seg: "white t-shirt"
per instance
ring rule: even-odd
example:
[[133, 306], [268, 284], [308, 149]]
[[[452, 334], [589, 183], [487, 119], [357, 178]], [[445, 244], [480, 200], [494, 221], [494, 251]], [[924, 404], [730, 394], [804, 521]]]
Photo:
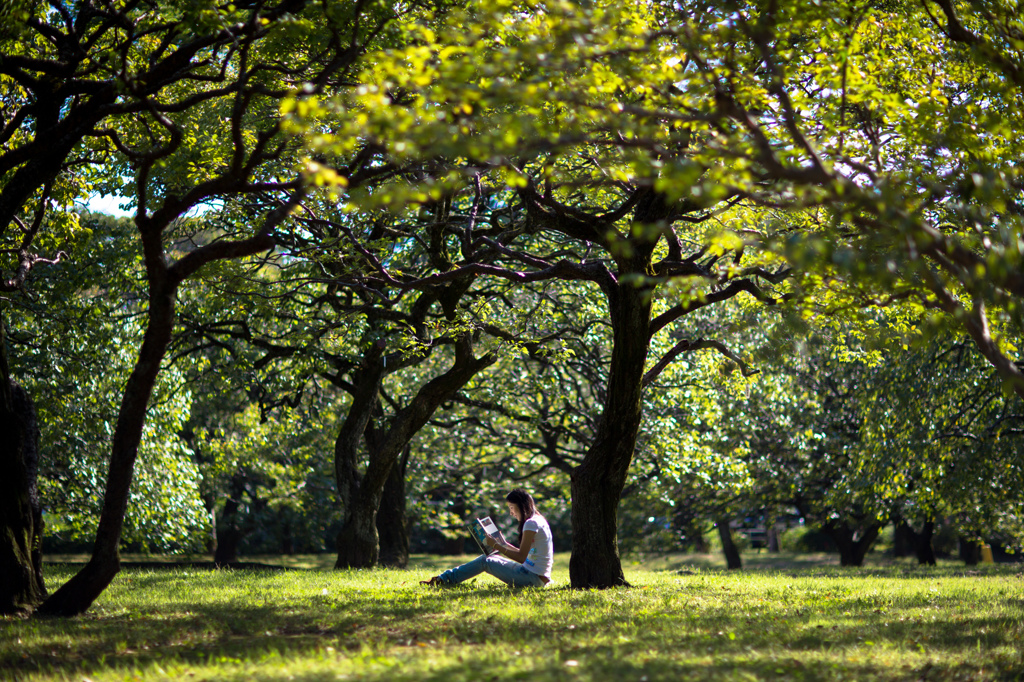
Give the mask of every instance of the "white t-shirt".
[[535, 514], [525, 521], [523, 529], [524, 534], [528, 531], [534, 531], [535, 533], [528, 555], [523, 564], [529, 571], [550, 579], [553, 565], [553, 544], [551, 531], [548, 523], [544, 517], [539, 514]]

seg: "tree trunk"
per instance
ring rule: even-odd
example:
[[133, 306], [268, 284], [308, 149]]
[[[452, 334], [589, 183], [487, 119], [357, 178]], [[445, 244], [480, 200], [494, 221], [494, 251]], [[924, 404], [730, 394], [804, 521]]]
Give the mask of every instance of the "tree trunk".
[[290, 556], [295, 554], [295, 546], [292, 528], [292, 520], [290, 511], [285, 511], [284, 515], [285, 517], [281, 522], [282, 535], [281, 537], [280, 550], [283, 555]]
[[239, 517], [239, 510], [241, 497], [244, 492], [244, 484], [240, 475], [234, 475], [231, 480], [231, 492], [225, 504], [221, 519], [222, 525], [217, 534], [216, 549], [214, 553], [214, 563], [218, 566], [225, 566], [238, 561], [238, 552], [241, 541], [244, 536]]
[[894, 534], [894, 556], [900, 557], [907, 556], [913, 553], [921, 565], [936, 565], [936, 559], [932, 543], [935, 525], [934, 520], [928, 520], [923, 525], [920, 534], [905, 521], [901, 521], [895, 525]]
[[213, 557], [214, 563], [217, 567], [224, 567], [229, 565], [238, 561], [238, 552], [243, 535], [241, 529], [235, 526], [230, 526], [223, 529], [219, 535], [217, 543], [217, 547]]
[[[338, 555], [335, 567], [368, 567], [376, 564], [376, 534], [374, 518], [364, 519], [368, 512], [372, 516], [376, 510], [376, 502], [369, 499], [370, 509], [366, 509], [367, 501], [359, 498], [365, 494], [364, 483], [359, 471], [359, 447], [373, 413], [377, 408], [378, 397], [385, 371], [382, 355], [384, 348], [383, 343], [374, 343], [364, 355], [363, 368], [354, 375], [355, 390], [351, 406], [342, 425], [335, 443], [335, 474], [340, 502], [345, 514], [343, 525], [336, 539]], [[372, 538], [366, 539], [368, 526], [372, 531]], [[373, 545], [368, 550], [367, 544]]]
[[912, 528], [904, 520], [899, 520], [894, 526], [894, 532], [893, 555], [896, 557], [904, 557], [909, 556], [913, 553], [913, 549], [915, 545], [915, 534]]
[[935, 524], [934, 521], [929, 520], [925, 522], [921, 533], [915, 533], [915, 551], [919, 564], [924, 565], [936, 565], [936, 559], [932, 542]]
[[379, 512], [377, 518], [377, 527], [380, 545], [379, 561], [384, 567], [406, 568], [409, 560], [409, 537], [406, 516], [406, 495], [405, 478], [411, 449], [407, 445], [400, 459], [392, 468], [384, 488]]
[[[171, 338], [173, 325], [175, 287], [162, 287], [160, 281], [154, 282], [151, 272], [151, 288], [147, 326], [138, 359], [125, 387], [114, 432], [103, 505], [91, 559], [86, 565], [42, 604], [36, 612], [43, 615], [76, 615], [84, 612], [106, 588], [117, 574], [120, 567], [119, 546], [138, 449], [142, 437], [148, 403], [159, 372], [161, 363]], [[147, 252], [147, 261], [153, 255]]]
[[695, 524], [692, 528], [691, 536], [693, 539], [693, 551], [697, 553], [706, 554], [711, 551], [711, 547], [710, 543], [704, 535], [703, 530], [700, 526]]
[[781, 549], [780, 544], [780, 534], [777, 523], [772, 523], [767, 530], [767, 551], [770, 553], [779, 553]]
[[380, 500], [380, 494], [374, 494], [378, 484], [373, 480], [367, 486], [364, 481], [360, 486], [357, 496], [351, 500], [351, 504], [346, 508], [345, 521], [337, 537], [337, 546], [338, 556], [334, 568], [370, 568], [376, 566], [379, 558], [379, 540], [376, 527], [376, 515]]
[[[498, 356], [490, 352], [479, 358], [474, 358], [471, 334], [466, 334], [455, 343], [455, 361], [448, 371], [426, 383], [408, 405], [394, 416], [382, 438], [374, 437], [369, 445], [369, 462], [363, 477], [349, 477], [349, 497], [345, 507], [345, 520], [337, 538], [338, 557], [334, 568], [369, 568], [377, 565], [379, 557], [379, 539], [376, 520], [385, 485], [394, 465], [412, 438], [441, 405], [478, 373], [495, 362]], [[352, 429], [346, 433], [345, 456], [350, 457]], [[368, 411], [360, 433], [365, 432], [372, 406]]]
[[617, 507], [632, 459], [641, 418], [643, 374], [649, 346], [651, 301], [650, 292], [630, 282], [613, 281], [603, 282], [602, 288], [608, 300], [613, 332], [613, 348], [603, 408], [596, 435], [581, 464], [571, 475], [571, 494], [572, 552], [570, 560], [570, 580], [572, 588], [609, 588], [626, 584], [617, 545]]
[[[0, 362], [3, 366], [0, 376], [0, 478], [0, 530], [3, 534], [0, 543], [0, 615], [29, 611], [47, 596], [41, 570], [41, 544], [43, 524], [36, 486], [39, 449], [39, 434], [33, 402], [23, 388], [9, 380], [4, 348], [0, 347]], [[0, 330], [0, 345], [4, 344], [3, 334]]]
[[727, 562], [727, 568], [731, 570], [742, 568], [742, 562], [739, 550], [733, 540], [731, 528], [729, 524], [729, 519], [725, 518], [719, 518], [716, 523], [721, 541], [723, 546], [723, 553]]
[[573, 588], [604, 588], [627, 585], [621, 565], [617, 544], [617, 509], [621, 485], [617, 486], [599, 469], [586, 467], [586, 460], [571, 476], [571, 499], [572, 551], [570, 559], [570, 581]]
[[842, 566], [862, 566], [865, 556], [877, 538], [882, 527], [880, 524], [870, 524], [862, 533], [857, 529], [852, 528], [845, 522], [830, 522], [822, 525], [822, 530], [834, 540], [840, 552], [840, 562]]

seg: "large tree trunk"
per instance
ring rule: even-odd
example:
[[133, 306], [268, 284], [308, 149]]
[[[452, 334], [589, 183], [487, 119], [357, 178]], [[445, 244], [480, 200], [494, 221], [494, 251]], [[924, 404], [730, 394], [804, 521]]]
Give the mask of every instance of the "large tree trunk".
[[217, 537], [214, 555], [214, 563], [218, 566], [225, 566], [238, 561], [238, 551], [244, 535], [239, 512], [241, 498], [245, 491], [243, 478], [237, 474], [232, 477], [230, 494], [225, 503], [221, 519], [221, 527], [216, 529]]
[[[376, 516], [380, 501], [380, 493], [375, 494], [377, 487], [383, 488], [383, 484], [378, 485], [376, 480], [367, 482], [364, 478], [355, 497], [346, 508], [345, 521], [337, 537], [337, 546], [338, 556], [334, 568], [370, 568], [377, 565], [379, 554], [379, 539], [376, 528]], [[381, 470], [383, 463], [378, 463], [376, 468]]]
[[[455, 361], [448, 371], [425, 384], [408, 405], [394, 416], [382, 438], [374, 438], [369, 448], [369, 462], [362, 478], [349, 475], [346, 484], [350, 493], [345, 503], [345, 519], [337, 539], [338, 556], [335, 568], [369, 568], [377, 565], [379, 557], [379, 541], [376, 519], [385, 485], [394, 465], [412, 438], [441, 405], [478, 373], [495, 362], [498, 356], [490, 352], [479, 358], [474, 358], [472, 338], [467, 333], [455, 343]], [[347, 439], [344, 455], [351, 458], [352, 441]], [[360, 433], [364, 432], [369, 418], [368, 412]], [[353, 430], [349, 430], [345, 438], [350, 439]], [[350, 422], [347, 418], [343, 431]]]
[[[46, 592], [41, 571], [41, 544], [43, 524], [36, 486], [39, 434], [34, 407], [27, 393], [21, 386], [9, 381], [4, 349], [0, 347], [0, 362], [4, 365], [0, 374], [0, 485], [0, 607], [0, 613], [7, 614], [29, 611], [45, 598]], [[4, 343], [3, 334], [0, 330], [0, 345]]]
[[692, 526], [691, 536], [693, 544], [693, 550], [695, 553], [706, 554], [711, 551], [711, 547], [710, 543], [704, 535], [703, 530], [698, 523]]
[[[366, 519], [367, 501], [359, 499], [365, 492], [363, 478], [359, 470], [359, 447], [373, 413], [377, 408], [378, 395], [385, 372], [383, 357], [384, 344], [374, 343], [363, 357], [363, 369], [354, 376], [355, 390], [351, 406], [335, 442], [335, 476], [340, 502], [345, 514], [343, 525], [336, 539], [338, 554], [335, 568], [373, 566], [376, 562], [376, 531], [373, 527], [372, 549], [367, 549], [365, 538], [367, 525], [375, 526], [374, 518]], [[376, 503], [370, 499], [371, 515], [376, 513]]]
[[723, 546], [723, 553], [726, 559], [728, 569], [733, 570], [742, 568], [742, 562], [739, 550], [733, 539], [729, 519], [724, 517], [718, 519], [716, 523], [721, 541]]
[[151, 272], [151, 290], [147, 326], [138, 359], [125, 387], [114, 432], [103, 505], [91, 559], [85, 566], [41, 605], [37, 613], [45, 615], [76, 615], [84, 612], [106, 588], [120, 570], [119, 546], [138, 449], [142, 437], [148, 403], [159, 372], [161, 363], [171, 338], [173, 325], [175, 287], [161, 286], [164, 282], [154, 282]]
[[840, 562], [842, 566], [862, 566], [865, 556], [877, 538], [882, 527], [880, 524], [871, 524], [865, 529], [852, 528], [845, 522], [830, 522], [822, 525], [822, 530], [834, 540], [840, 552]]
[[409, 538], [406, 514], [406, 492], [405, 479], [410, 452], [408, 445], [404, 450], [401, 458], [392, 468], [384, 487], [380, 509], [377, 516], [377, 525], [380, 547], [379, 559], [382, 566], [401, 568], [407, 567], [409, 559]]
[[585, 461], [573, 474], [571, 480], [571, 491], [572, 503], [571, 520], [573, 535], [570, 562], [570, 581], [572, 586], [578, 588], [603, 588], [626, 585], [617, 545], [617, 507], [622, 485], [618, 484], [607, 475], [607, 469], [598, 464], [588, 468]]
[[919, 564], [924, 565], [936, 565], [936, 559], [932, 542], [935, 524], [932, 520], [924, 522], [921, 533], [915, 533], [914, 537], [915, 545], [915, 551]]
[[238, 526], [229, 525], [222, 530], [218, 537], [217, 544], [213, 559], [216, 566], [220, 567], [224, 567], [237, 562], [239, 549], [243, 535], [241, 530]]
[[915, 542], [915, 534], [913, 530], [906, 521], [899, 519], [894, 525], [893, 557], [906, 557], [912, 555]]
[[617, 507], [632, 459], [641, 418], [643, 373], [649, 347], [651, 302], [649, 290], [638, 288], [635, 282], [605, 282], [602, 287], [608, 299], [613, 331], [613, 348], [603, 409], [594, 442], [587, 451], [583, 461], [571, 476], [573, 546], [570, 561], [570, 581], [573, 588], [605, 588], [626, 585], [617, 545]]
[[932, 542], [935, 525], [934, 520], [928, 520], [922, 526], [922, 532], [918, 532], [904, 520], [895, 525], [894, 540], [894, 549], [893, 554], [898, 557], [907, 556], [913, 553], [921, 565], [936, 565], [936, 559]]

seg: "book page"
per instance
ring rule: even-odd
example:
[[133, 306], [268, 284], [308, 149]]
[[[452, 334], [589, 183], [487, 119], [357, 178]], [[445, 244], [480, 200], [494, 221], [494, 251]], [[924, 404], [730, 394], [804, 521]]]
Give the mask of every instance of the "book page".
[[489, 516], [478, 520], [480, 525], [485, 532], [489, 535], [496, 538], [500, 536], [499, 530]]

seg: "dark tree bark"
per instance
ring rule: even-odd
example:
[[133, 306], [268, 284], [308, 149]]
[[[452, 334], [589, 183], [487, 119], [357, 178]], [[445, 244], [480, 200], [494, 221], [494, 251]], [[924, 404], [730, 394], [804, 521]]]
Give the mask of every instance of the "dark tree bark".
[[923, 523], [921, 532], [917, 532], [910, 524], [902, 520], [895, 525], [894, 534], [894, 556], [903, 557], [914, 553], [920, 565], [936, 565], [936, 558], [932, 542], [934, 534], [935, 523], [932, 519]]
[[882, 525], [877, 523], [868, 525], [865, 529], [853, 528], [844, 521], [840, 522], [832, 521], [823, 525], [822, 529], [836, 544], [840, 553], [840, 562], [842, 566], [862, 566], [865, 556], [879, 535]]
[[360, 446], [373, 413], [378, 409], [377, 402], [385, 371], [382, 359], [383, 345], [374, 343], [364, 355], [361, 369], [353, 374], [353, 382], [355, 389], [352, 396], [352, 403], [335, 441], [334, 461], [335, 469], [335, 480], [340, 503], [347, 517], [354, 504], [361, 483], [360, 462]]
[[103, 505], [91, 559], [85, 566], [41, 605], [37, 612], [44, 615], [74, 615], [84, 612], [106, 588], [120, 570], [119, 546], [139, 444], [142, 436], [148, 402], [155, 385], [161, 362], [171, 338], [174, 315], [174, 294], [176, 287], [167, 288], [165, 276], [153, 281], [151, 274], [151, 283], [148, 322], [138, 360], [125, 388], [114, 432]]
[[227, 566], [238, 561], [238, 554], [240, 545], [244, 536], [241, 528], [236, 525], [230, 525], [237, 520], [229, 517], [227, 526], [220, 531], [217, 543], [217, 547], [213, 557], [214, 563], [217, 567]]
[[[345, 440], [341, 449], [336, 446], [336, 457], [340, 454], [342, 459], [336, 460], [336, 470], [345, 475], [338, 478], [339, 492], [348, 491], [347, 499], [343, 496], [345, 519], [337, 538], [338, 557], [335, 568], [367, 568], [377, 566], [380, 548], [376, 519], [384, 489], [392, 468], [412, 438], [441, 405], [478, 373], [496, 361], [497, 355], [488, 353], [479, 358], [474, 357], [472, 338], [468, 333], [455, 342], [455, 363], [446, 373], [431, 380], [420, 389], [409, 404], [392, 418], [378, 446], [372, 447], [369, 452], [369, 461], [364, 474], [360, 478], [352, 474], [358, 437], [362, 435], [371, 416], [383, 373], [383, 368], [372, 377], [361, 403], [355, 400], [342, 430]], [[362, 421], [362, 425], [349, 428], [350, 420]]]
[[[0, 361], [3, 365], [0, 377], [0, 473], [0, 573], [0, 613], [5, 614], [29, 611], [45, 598], [46, 592], [41, 570], [42, 562], [40, 550], [43, 524], [36, 486], [38, 459], [39, 433], [33, 404], [25, 389], [9, 380], [4, 350], [0, 347]], [[3, 334], [0, 330], [0, 345], [4, 344]]]
[[179, 285], [206, 264], [218, 260], [243, 257], [265, 251], [275, 246], [270, 230], [287, 217], [304, 195], [304, 189], [292, 194], [289, 200], [270, 213], [260, 231], [246, 239], [216, 242], [200, 247], [169, 266], [163, 246], [163, 230], [189, 206], [179, 205], [173, 211], [166, 206], [151, 216], [137, 215], [136, 225], [141, 238], [149, 288], [147, 323], [137, 361], [124, 389], [112, 440], [111, 453], [101, 514], [90, 561], [36, 610], [38, 614], [68, 616], [83, 613], [108, 586], [120, 569], [119, 547], [139, 445], [142, 438], [148, 404], [172, 336], [175, 317], [175, 298]]
[[739, 550], [733, 539], [729, 519], [725, 518], [719, 518], [716, 523], [718, 531], [723, 547], [723, 553], [726, 559], [728, 569], [733, 570], [742, 568], [742, 562]]
[[230, 493], [225, 503], [221, 519], [221, 526], [217, 530], [216, 549], [214, 553], [214, 563], [218, 566], [225, 566], [238, 561], [238, 552], [244, 533], [239, 512], [241, 497], [245, 491], [243, 478], [237, 474], [232, 477]]
[[650, 338], [651, 292], [630, 281], [617, 280], [610, 275], [601, 283], [608, 302], [613, 331], [613, 346], [608, 381], [602, 413], [595, 438], [582, 463], [571, 475], [573, 548], [570, 560], [570, 581], [573, 588], [605, 588], [626, 585], [617, 544], [617, 507], [634, 451], [641, 418], [643, 376]]
[[936, 558], [932, 542], [933, 538], [935, 525], [934, 521], [930, 520], [924, 523], [921, 533], [915, 533], [915, 552], [919, 564], [924, 565], [936, 565]]
[[387, 567], [406, 568], [409, 560], [409, 537], [406, 513], [406, 472], [411, 449], [407, 445], [400, 459], [393, 466], [384, 488], [379, 512], [377, 518], [377, 524], [380, 546], [380, 564]]
[[913, 553], [915, 544], [915, 534], [912, 528], [904, 520], [900, 519], [894, 525], [894, 532], [893, 555], [896, 557], [904, 557], [909, 556]]
[[770, 553], [780, 553], [780, 534], [776, 523], [772, 523], [767, 530], [767, 551]]

